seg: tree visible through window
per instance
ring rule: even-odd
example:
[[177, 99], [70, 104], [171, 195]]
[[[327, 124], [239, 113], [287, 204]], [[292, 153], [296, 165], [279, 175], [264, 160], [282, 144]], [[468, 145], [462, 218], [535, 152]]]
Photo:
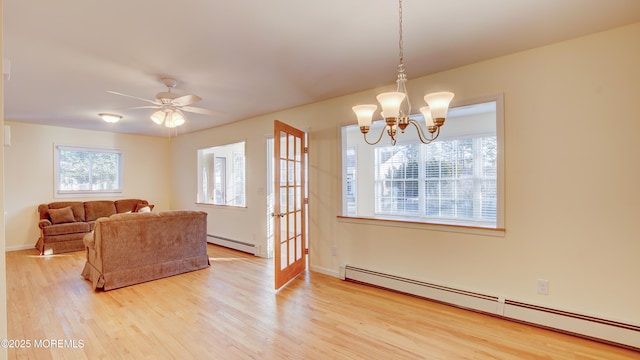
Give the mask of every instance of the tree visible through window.
[[58, 194], [73, 193], [94, 193], [106, 192], [110, 193], [122, 191], [121, 182], [121, 153], [117, 150], [111, 149], [84, 148], [69, 146], [56, 146], [55, 167], [56, 190]]

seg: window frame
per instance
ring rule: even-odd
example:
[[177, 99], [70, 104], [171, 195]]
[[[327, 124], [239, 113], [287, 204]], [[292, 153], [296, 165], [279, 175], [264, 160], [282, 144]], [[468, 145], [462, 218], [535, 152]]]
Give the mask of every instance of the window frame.
[[[342, 189], [340, 193], [338, 219], [343, 222], [372, 224], [384, 226], [394, 226], [468, 233], [476, 233], [484, 235], [504, 236], [505, 228], [505, 195], [504, 172], [505, 168], [504, 157], [504, 98], [502, 93], [498, 94], [463, 100], [453, 101], [451, 108], [461, 107], [488, 102], [495, 102], [496, 108], [495, 131], [497, 151], [496, 198], [496, 219], [495, 226], [473, 225], [463, 222], [458, 222], [454, 220], [435, 222], [431, 219], [423, 220], [417, 217], [410, 217], [394, 215], [377, 216], [373, 215], [360, 216], [349, 215], [346, 208], [346, 192], [344, 178], [347, 168], [345, 156], [348, 147], [353, 147], [352, 143], [347, 144], [344, 138], [345, 134], [343, 128], [355, 125], [354, 122], [338, 124], [338, 133], [340, 137], [339, 148], [341, 166], [340, 185]], [[446, 122], [441, 137], [446, 137]], [[403, 145], [401, 135], [397, 145]]]
[[[237, 208], [246, 208], [246, 139], [220, 145], [207, 146], [197, 149], [196, 153], [197, 159], [197, 171], [196, 175], [197, 179], [196, 204], [200, 205]], [[209, 170], [210, 175], [214, 176], [218, 164], [224, 164], [225, 168], [221, 173], [224, 174], [224, 179], [219, 183], [214, 179], [210, 181], [205, 193], [205, 182], [204, 178], [205, 172], [205, 154], [212, 160]], [[215, 191], [217, 185], [224, 185], [224, 192], [221, 197], [225, 203], [216, 202], [217, 197]], [[240, 197], [242, 204], [236, 204], [235, 202]], [[242, 189], [238, 189], [239, 183], [238, 179], [240, 179]], [[234, 168], [239, 165], [243, 166], [240, 170]], [[240, 146], [242, 147], [242, 152], [235, 148]], [[213, 191], [213, 197], [209, 196], [209, 191]], [[209, 197], [210, 201], [204, 198]]]
[[[115, 194], [122, 194], [124, 190], [123, 181], [123, 164], [124, 158], [123, 153], [119, 148], [103, 147], [62, 144], [54, 144], [54, 197], [64, 197], [85, 196], [89, 194], [95, 196], [112, 196]], [[104, 153], [117, 154], [118, 158], [117, 171], [117, 184], [119, 185], [117, 189], [105, 190], [93, 190], [89, 189], [77, 190], [60, 190], [61, 182], [60, 183], [61, 172], [60, 163], [61, 159], [60, 152], [62, 150], [96, 153]]]

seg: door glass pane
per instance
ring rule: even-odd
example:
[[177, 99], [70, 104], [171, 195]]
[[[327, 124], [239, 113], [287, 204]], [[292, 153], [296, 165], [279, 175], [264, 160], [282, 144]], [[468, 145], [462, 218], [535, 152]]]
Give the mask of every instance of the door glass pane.
[[287, 242], [285, 242], [280, 245], [281, 246], [280, 253], [280, 269], [282, 270], [286, 268], [287, 266], [287, 261], [288, 257], [287, 250]]
[[295, 210], [301, 210], [302, 208], [302, 194], [301, 187], [296, 187], [296, 196], [295, 201], [296, 205]]
[[280, 186], [286, 186], [287, 178], [287, 161], [285, 160], [280, 160]]
[[289, 240], [289, 264], [293, 264], [295, 262], [296, 258], [295, 259], [296, 254], [295, 247], [295, 242], [293, 238], [290, 242]]
[[285, 132], [281, 131], [280, 134], [280, 158], [286, 158], [287, 152], [287, 135]]
[[296, 239], [296, 260], [298, 260], [302, 258], [302, 236], [297, 236]]
[[296, 236], [300, 236], [302, 233], [302, 213], [301, 211], [297, 211], [296, 214]]
[[287, 205], [287, 193], [286, 195], [287, 188], [285, 187], [281, 187], [280, 190], [280, 207], [279, 211], [282, 212], [288, 212]]
[[290, 213], [288, 216], [288, 238], [293, 238], [295, 235], [295, 228], [296, 224], [295, 213]]
[[296, 175], [295, 185], [300, 186], [301, 184], [302, 179], [301, 174], [301, 163], [297, 161], [295, 163], [295, 177]]
[[301, 161], [301, 154], [303, 150], [301, 147], [301, 138], [296, 138], [296, 149], [295, 160], [297, 161]]
[[288, 161], [288, 185], [294, 185], [295, 181], [295, 174], [294, 170], [295, 162], [293, 161]]
[[288, 189], [289, 193], [288, 202], [288, 212], [292, 212], [295, 211], [294, 203], [295, 199], [295, 188], [292, 187]]
[[294, 159], [295, 157], [295, 139], [293, 135], [289, 135], [288, 142], [289, 149], [288, 154], [289, 154], [288, 158], [290, 159]]

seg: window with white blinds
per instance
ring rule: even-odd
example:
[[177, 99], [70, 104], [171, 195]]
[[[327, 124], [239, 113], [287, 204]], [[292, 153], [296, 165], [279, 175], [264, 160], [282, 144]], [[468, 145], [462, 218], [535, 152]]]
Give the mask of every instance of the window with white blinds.
[[[441, 224], [498, 228], [503, 227], [502, 212], [501, 167], [503, 162], [500, 148], [502, 131], [497, 131], [498, 125], [502, 126], [502, 121], [497, 119], [497, 102], [491, 101], [451, 109], [439, 139], [429, 144], [422, 144], [416, 136], [410, 133], [411, 127], [403, 134], [398, 134], [398, 143], [394, 146], [384, 140], [374, 146], [365, 144], [357, 126], [343, 127], [343, 197], [343, 215]], [[415, 117], [416, 122], [423, 119]], [[372, 126], [372, 132], [378, 131]]]
[[111, 149], [65, 146], [59, 145], [55, 147], [54, 167], [55, 175], [55, 184], [56, 194], [60, 195], [71, 194], [104, 193], [109, 194], [122, 192], [121, 152], [116, 149]]

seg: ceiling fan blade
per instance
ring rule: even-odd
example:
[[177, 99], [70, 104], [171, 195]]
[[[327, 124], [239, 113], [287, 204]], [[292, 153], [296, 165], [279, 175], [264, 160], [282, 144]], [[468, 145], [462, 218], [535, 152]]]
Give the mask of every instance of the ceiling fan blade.
[[121, 93], [113, 91], [106, 91], [109, 93], [122, 96], [131, 98], [143, 101], [154, 104], [155, 105], [161, 105], [156, 102], [156, 101], [148, 99], [146, 99], [134, 96]]
[[123, 110], [125, 110], [145, 109], [157, 109], [162, 107], [158, 105], [152, 106], [154, 105], [147, 105], [149, 106], [144, 106], [130, 107]]
[[179, 108], [181, 110], [189, 112], [202, 114], [209, 115], [220, 115], [224, 114], [222, 112], [213, 110], [195, 107], [187, 106], [183, 106]]
[[201, 100], [200, 96], [194, 95], [185, 95], [176, 98], [172, 100], [172, 103], [177, 106], [185, 106], [190, 105], [197, 102]]

